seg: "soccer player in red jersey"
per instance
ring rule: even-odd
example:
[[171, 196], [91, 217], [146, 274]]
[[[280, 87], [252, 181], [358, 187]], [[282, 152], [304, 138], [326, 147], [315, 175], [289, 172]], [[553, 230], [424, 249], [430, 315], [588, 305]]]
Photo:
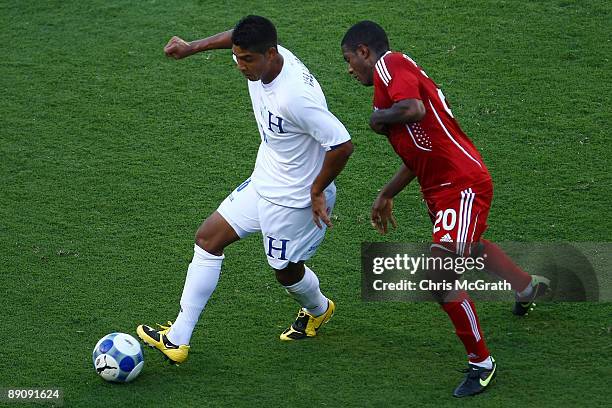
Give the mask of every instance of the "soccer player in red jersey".
[[[417, 63], [402, 53], [390, 51], [387, 35], [379, 25], [370, 21], [362, 21], [349, 29], [341, 42], [343, 56], [349, 65], [348, 72], [365, 86], [374, 86], [374, 110], [370, 118], [370, 127], [377, 133], [386, 136], [403, 163], [399, 170], [381, 190], [372, 207], [371, 222], [380, 233], [386, 233], [388, 224], [397, 225], [392, 213], [394, 196], [404, 189], [415, 177], [418, 181], [433, 224], [431, 255], [444, 256], [484, 256], [486, 269], [508, 281], [517, 292], [517, 301], [512, 312], [516, 315], [525, 315], [534, 305], [533, 300], [547, 290], [549, 284], [546, 278], [530, 275], [518, 267], [498, 246], [480, 237], [487, 228], [486, 223], [493, 195], [492, 179], [477, 149], [458, 124], [441, 90]], [[469, 359], [467, 375], [452, 394], [458, 398], [483, 392], [496, 374], [496, 364], [486, 345], [473, 302], [464, 290], [433, 293], [453, 323], [457, 335], [464, 344]]]

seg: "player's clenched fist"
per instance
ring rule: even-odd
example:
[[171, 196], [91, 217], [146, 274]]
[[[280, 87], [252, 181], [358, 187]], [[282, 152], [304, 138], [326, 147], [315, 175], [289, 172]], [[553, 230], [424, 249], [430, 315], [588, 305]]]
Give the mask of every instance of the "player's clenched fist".
[[179, 59], [183, 58], [192, 54], [192, 49], [190, 44], [177, 36], [173, 36], [164, 48], [164, 51], [167, 56], [172, 58]]

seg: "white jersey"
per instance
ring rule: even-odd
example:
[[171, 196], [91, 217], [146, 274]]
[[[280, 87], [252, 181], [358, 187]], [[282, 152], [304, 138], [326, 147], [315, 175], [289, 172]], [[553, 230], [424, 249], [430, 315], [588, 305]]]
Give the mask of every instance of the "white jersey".
[[[252, 174], [252, 183], [258, 194], [272, 203], [283, 206], [297, 208], [305, 208], [311, 206], [310, 189], [323, 164], [325, 153], [332, 147], [350, 140], [350, 136], [344, 126], [327, 108], [325, 97], [319, 84], [303, 63], [288, 50], [279, 45], [278, 50], [284, 60], [282, 70], [272, 82], [265, 84], [261, 81], [247, 81], [254, 112], [260, 133], [261, 141], [254, 170]], [[333, 181], [326, 191], [336, 193]]]

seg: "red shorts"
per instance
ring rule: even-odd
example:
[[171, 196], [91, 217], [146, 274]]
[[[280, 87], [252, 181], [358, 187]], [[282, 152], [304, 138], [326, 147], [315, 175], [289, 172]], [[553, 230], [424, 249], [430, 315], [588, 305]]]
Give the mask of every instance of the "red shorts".
[[439, 247], [443, 249], [452, 251], [461, 256], [469, 256], [471, 252], [471, 243], [478, 242], [488, 226], [486, 222], [487, 220], [493, 196], [493, 187], [491, 181], [482, 182], [459, 190], [446, 191], [424, 198], [433, 224], [432, 239], [433, 247]]

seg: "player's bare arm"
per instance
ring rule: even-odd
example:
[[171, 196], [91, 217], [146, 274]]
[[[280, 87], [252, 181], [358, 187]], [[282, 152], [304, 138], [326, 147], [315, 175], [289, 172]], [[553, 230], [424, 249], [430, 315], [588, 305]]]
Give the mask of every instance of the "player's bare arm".
[[409, 184], [415, 178], [414, 174], [404, 163], [392, 178], [383, 188], [373, 203], [371, 213], [371, 224], [380, 234], [386, 234], [388, 230], [388, 223], [390, 222], [393, 228], [397, 228], [397, 222], [393, 215], [393, 198]]
[[374, 111], [370, 117], [370, 126], [375, 133], [383, 134], [387, 134], [387, 130], [389, 125], [405, 123], [411, 123], [420, 121], [425, 116], [426, 112], [425, 107], [422, 101], [418, 99], [405, 99], [394, 103], [389, 109], [379, 109]]
[[215, 49], [232, 49], [232, 43], [231, 38], [233, 30], [228, 30], [203, 39], [188, 42], [177, 36], [172, 37], [164, 48], [165, 54], [169, 57], [177, 59], [181, 59], [200, 52]]
[[322, 228], [321, 221], [329, 227], [333, 226], [328, 216], [325, 196], [324, 191], [327, 186], [338, 176], [345, 166], [354, 149], [352, 142], [350, 140], [337, 146], [333, 149], [326, 152], [323, 164], [321, 170], [313, 183], [311, 189], [311, 196], [313, 219], [318, 228]]

